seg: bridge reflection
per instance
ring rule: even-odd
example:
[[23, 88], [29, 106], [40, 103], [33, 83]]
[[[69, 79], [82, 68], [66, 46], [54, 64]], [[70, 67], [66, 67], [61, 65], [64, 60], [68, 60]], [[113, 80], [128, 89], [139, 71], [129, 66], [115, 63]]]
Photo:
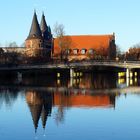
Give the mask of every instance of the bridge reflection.
[[112, 88], [116, 88], [117, 84], [116, 86], [116, 82], [117, 78], [115, 73], [111, 73], [112, 72], [108, 73], [89, 73], [83, 74], [85, 75], [81, 78], [71, 78], [69, 82], [68, 87], [73, 87], [80, 88], [84, 89], [82, 88], [91, 89], [103, 89]]

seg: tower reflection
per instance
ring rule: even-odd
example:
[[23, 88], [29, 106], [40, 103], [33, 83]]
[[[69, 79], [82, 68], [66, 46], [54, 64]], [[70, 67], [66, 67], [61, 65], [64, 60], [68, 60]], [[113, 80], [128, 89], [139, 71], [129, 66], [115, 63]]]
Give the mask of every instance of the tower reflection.
[[62, 123], [65, 119], [65, 114], [67, 109], [70, 108], [79, 108], [83, 107], [90, 108], [98, 108], [96, 107], [105, 108], [115, 108], [115, 101], [116, 95], [114, 94], [104, 94], [100, 93], [96, 94], [91, 94], [87, 92], [83, 94], [80, 89], [78, 92], [75, 92], [67, 89], [66, 91], [52, 91], [54, 90], [47, 92], [49, 91], [26, 91], [25, 96], [26, 94], [26, 100], [31, 113], [32, 118], [35, 130], [36, 133], [38, 127], [39, 121], [41, 118], [43, 128], [45, 129], [48, 116], [51, 116], [52, 108], [53, 106], [56, 107], [57, 112], [55, 112], [54, 117], [57, 124]]
[[35, 132], [37, 131], [39, 121], [40, 117], [42, 121], [42, 125], [45, 130], [47, 119], [47, 117], [51, 115], [52, 108], [53, 102], [53, 98], [52, 94], [48, 92], [38, 91], [28, 91], [24, 94], [26, 95], [26, 100], [31, 113], [32, 119], [34, 124]]

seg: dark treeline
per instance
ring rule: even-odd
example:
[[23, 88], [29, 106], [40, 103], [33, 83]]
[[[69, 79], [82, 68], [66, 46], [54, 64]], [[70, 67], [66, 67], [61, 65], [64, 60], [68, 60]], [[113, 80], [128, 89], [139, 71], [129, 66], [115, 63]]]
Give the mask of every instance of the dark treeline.
[[118, 46], [117, 45], [116, 52], [116, 56], [117, 60], [130, 61], [139, 61], [140, 59], [140, 44], [135, 44], [137, 45], [134, 45], [127, 50], [129, 51], [123, 52], [122, 52], [120, 47]]
[[15, 49], [15, 52], [13, 47], [12, 50], [13, 51], [6, 51], [2, 48], [0, 48], [0, 63], [1, 67], [2, 65], [6, 65], [10, 66], [12, 65], [27, 64], [40, 64], [46, 62], [50, 62], [50, 57], [49, 59], [47, 55], [42, 55], [38, 52], [37, 51], [35, 56], [30, 56], [26, 55], [26, 52], [25, 54], [17, 51]]

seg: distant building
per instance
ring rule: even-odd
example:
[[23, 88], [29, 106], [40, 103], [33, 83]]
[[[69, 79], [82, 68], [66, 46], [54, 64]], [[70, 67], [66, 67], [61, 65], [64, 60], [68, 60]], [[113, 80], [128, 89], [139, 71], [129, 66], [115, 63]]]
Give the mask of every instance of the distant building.
[[[41, 23], [39, 24], [37, 17], [36, 12], [34, 12], [33, 18], [29, 34], [26, 39], [25, 42], [25, 47], [13, 47], [3, 48], [4, 52], [16, 52], [28, 57], [35, 57], [42, 56], [47, 58], [48, 60], [53, 57], [55, 59], [60, 59], [77, 60], [98, 59], [105, 59], [112, 60], [116, 58], [116, 52], [115, 35], [114, 33], [109, 35], [87, 35], [67, 36], [63, 36], [63, 38], [61, 38], [61, 42], [58, 38], [53, 38], [50, 26], [47, 25], [45, 18], [44, 13], [42, 14]], [[63, 47], [60, 47], [60, 43], [61, 45]]]
[[31, 27], [29, 34], [25, 42], [26, 52], [28, 56], [34, 56], [38, 55], [51, 57], [52, 41], [53, 39], [50, 26], [47, 26], [47, 24], [45, 19], [44, 12], [42, 15], [41, 24], [39, 25], [37, 18], [36, 12], [34, 12], [34, 14]]
[[25, 48], [23, 47], [4, 47], [2, 48], [4, 52], [9, 52], [10, 53], [15, 52], [16, 53], [25, 54], [26, 52]]
[[51, 53], [53, 41], [53, 39], [50, 26], [47, 25], [44, 14], [43, 12], [42, 17], [40, 25], [39, 25], [36, 13], [35, 11], [34, 14], [30, 31], [28, 36], [26, 40], [25, 41], [25, 47], [3, 47], [4, 52], [8, 52], [10, 53], [14, 52], [19, 53], [21, 54], [29, 57], [42, 56], [48, 57], [49, 60], [51, 57]]
[[[92, 59], [100, 59], [101, 56], [104, 59], [115, 59], [116, 55], [116, 48], [115, 39], [115, 35], [114, 33], [111, 35], [87, 35], [69, 36], [64, 36], [64, 42], [61, 42], [64, 44], [64, 48], [60, 48], [59, 43], [60, 43], [58, 38], [55, 39], [54, 42], [53, 54], [54, 58], [58, 58], [62, 52], [66, 57], [67, 55], [69, 60], [75, 60]], [[64, 50], [63, 51], [63, 52], [60, 51]]]

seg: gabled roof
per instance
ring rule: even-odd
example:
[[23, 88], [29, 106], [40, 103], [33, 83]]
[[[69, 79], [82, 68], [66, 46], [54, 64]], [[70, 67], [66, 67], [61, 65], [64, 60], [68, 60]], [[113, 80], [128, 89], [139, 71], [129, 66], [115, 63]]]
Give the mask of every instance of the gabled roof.
[[[100, 48], [104, 48], [107, 49], [109, 47], [110, 43], [111, 40], [115, 39], [114, 34], [112, 35], [84, 35], [70, 36], [65, 36], [70, 39], [68, 40], [72, 40], [71, 41], [70, 49], [78, 49], [80, 50], [84, 48], [88, 50], [89, 49], [94, 49], [96, 50]], [[58, 40], [57, 37], [54, 41], [54, 55], [56, 52], [56, 54], [60, 52], [60, 47], [58, 45]]]
[[34, 12], [34, 14], [31, 27], [29, 34], [29, 37], [28, 35], [27, 39], [38, 38], [42, 38], [42, 34], [41, 31], [37, 18], [36, 12]]

